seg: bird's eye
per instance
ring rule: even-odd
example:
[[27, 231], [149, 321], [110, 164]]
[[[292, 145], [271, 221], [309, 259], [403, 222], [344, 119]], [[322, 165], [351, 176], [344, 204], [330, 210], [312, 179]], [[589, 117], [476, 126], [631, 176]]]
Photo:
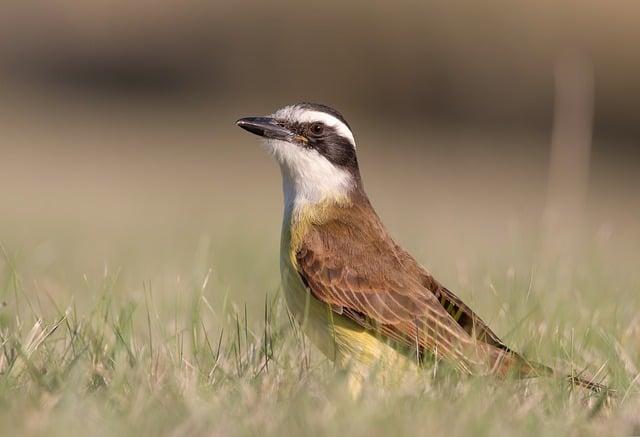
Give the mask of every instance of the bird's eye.
[[316, 122], [317, 123], [312, 123], [310, 126], [310, 131], [313, 135], [317, 136], [321, 135], [324, 131], [324, 126], [322, 123]]

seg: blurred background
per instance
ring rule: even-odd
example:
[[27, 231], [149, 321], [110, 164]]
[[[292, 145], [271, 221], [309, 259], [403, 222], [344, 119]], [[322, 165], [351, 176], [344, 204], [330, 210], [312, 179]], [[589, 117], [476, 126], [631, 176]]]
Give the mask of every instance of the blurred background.
[[640, 3], [631, 1], [461, 1], [340, 2], [332, 0], [307, 4], [293, 1], [109, 0], [2, 1], [0, 20], [0, 242], [21, 269], [25, 288], [66, 289], [69, 294], [82, 295], [82, 284], [109, 271], [121, 271], [124, 283], [139, 288], [144, 280], [173, 284], [186, 274], [202, 278], [212, 268], [215, 283], [241, 301], [263, 293], [278, 286], [277, 254], [281, 208], [280, 177], [277, 168], [255, 139], [233, 125], [242, 116], [266, 114], [295, 101], [316, 101], [341, 110], [355, 131], [365, 187], [393, 234], [447, 283], [468, 290], [468, 273], [484, 263], [510, 267], [516, 251], [527, 276], [532, 266], [595, 247], [600, 255], [616, 254], [613, 271], [631, 271], [640, 245], [640, 58], [638, 54]]

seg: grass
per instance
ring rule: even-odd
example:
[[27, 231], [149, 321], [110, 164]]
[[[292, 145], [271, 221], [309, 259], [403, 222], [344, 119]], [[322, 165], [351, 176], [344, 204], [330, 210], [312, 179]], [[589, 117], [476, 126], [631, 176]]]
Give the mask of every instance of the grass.
[[[58, 264], [39, 265], [37, 245], [31, 250], [2, 248], [0, 331], [0, 430], [29, 435], [114, 435], [231, 435], [334, 434], [371, 435], [430, 433], [493, 435], [500, 434], [599, 434], [605, 431], [623, 434], [638, 432], [640, 341], [637, 310], [640, 299], [640, 286], [627, 266], [593, 259], [594, 252], [570, 263], [569, 279], [561, 262], [522, 272], [530, 258], [523, 255], [507, 268], [498, 257], [469, 271], [471, 295], [463, 293], [512, 345], [533, 358], [566, 369], [582, 370], [608, 382], [619, 394], [606, 404], [557, 380], [497, 381], [490, 378], [464, 378], [440, 368], [428, 368], [414, 380], [388, 390], [368, 389], [358, 401], [346, 394], [344, 376], [313, 348], [288, 317], [278, 289], [277, 273], [248, 279], [256, 294], [239, 299], [223, 277], [241, 278], [248, 273], [224, 261], [238, 235], [229, 235], [226, 247], [219, 241], [195, 239], [175, 256], [195, 253], [190, 274], [167, 281], [162, 270], [149, 280], [139, 278], [123, 266], [136, 264], [136, 252], [122, 257], [119, 266], [55, 279]], [[234, 249], [260, 272], [263, 254], [251, 252], [248, 241]], [[60, 265], [72, 271], [83, 264], [79, 259], [60, 259]], [[73, 251], [64, 245], [56, 249], [68, 253]]]

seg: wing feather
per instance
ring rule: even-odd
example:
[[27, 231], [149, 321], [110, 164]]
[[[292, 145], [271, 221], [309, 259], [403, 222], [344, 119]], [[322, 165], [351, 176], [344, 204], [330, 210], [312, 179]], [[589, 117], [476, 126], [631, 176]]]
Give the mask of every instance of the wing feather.
[[303, 240], [296, 254], [298, 272], [316, 298], [334, 308], [341, 308], [343, 314], [369, 329], [374, 329], [381, 334], [409, 348], [419, 347], [421, 353], [438, 349], [440, 355], [462, 362], [476, 361], [465, 352], [473, 342], [471, 336], [449, 313], [432, 290], [425, 287], [423, 277], [425, 273], [411, 257], [403, 251], [377, 226], [361, 222], [358, 228], [349, 228], [340, 220], [328, 226], [314, 227]]

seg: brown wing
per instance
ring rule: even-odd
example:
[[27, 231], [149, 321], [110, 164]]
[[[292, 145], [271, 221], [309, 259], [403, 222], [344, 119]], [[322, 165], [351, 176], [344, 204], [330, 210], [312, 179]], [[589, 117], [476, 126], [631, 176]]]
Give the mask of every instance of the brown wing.
[[411, 348], [418, 348], [421, 353], [426, 350], [457, 362], [460, 367], [468, 371], [480, 364], [488, 364], [482, 355], [486, 355], [487, 347], [475, 347], [479, 341], [491, 349], [503, 350], [501, 356], [509, 350], [477, 315], [472, 312], [463, 302], [440, 284], [389, 237], [375, 213], [356, 208], [345, 208], [336, 213], [334, 218], [312, 228], [303, 240], [296, 254], [299, 274], [314, 296], [359, 323]]
[[441, 304], [447, 311], [467, 333], [475, 339], [507, 351], [511, 351], [502, 341], [487, 325], [482, 319], [478, 316], [459, 298], [449, 290], [437, 282], [432, 276], [425, 272], [425, 277], [424, 282], [429, 290], [433, 292]]

